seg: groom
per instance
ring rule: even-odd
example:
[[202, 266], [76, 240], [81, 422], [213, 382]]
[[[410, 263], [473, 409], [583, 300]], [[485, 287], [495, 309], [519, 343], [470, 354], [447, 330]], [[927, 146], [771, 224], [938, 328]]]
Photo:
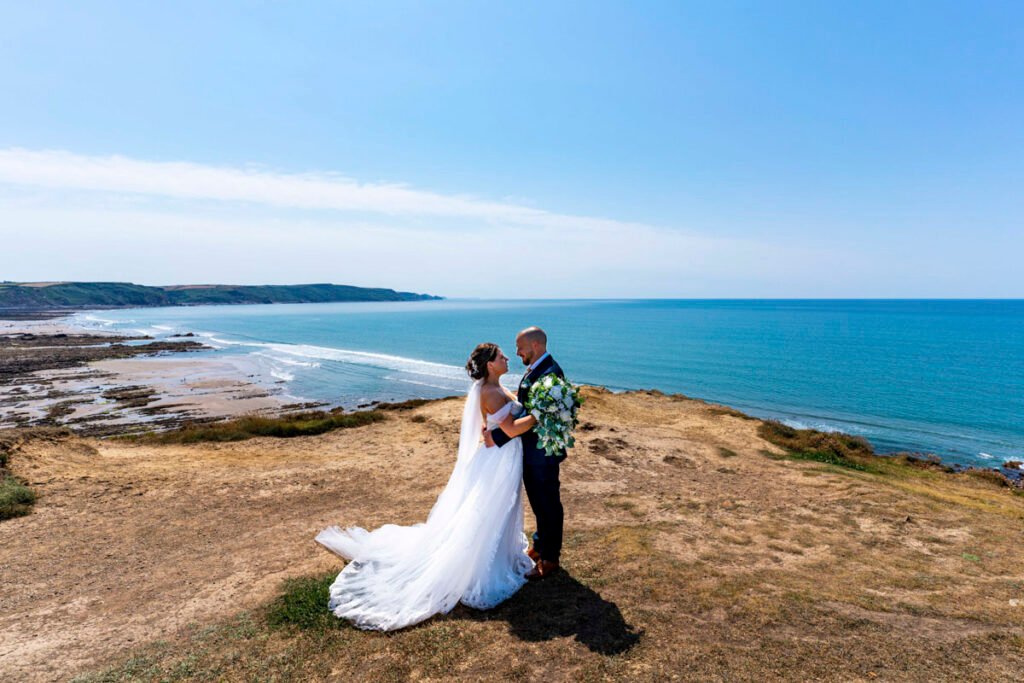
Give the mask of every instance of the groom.
[[[521, 435], [523, 451], [523, 480], [530, 505], [535, 514], [537, 531], [533, 536], [533, 546], [527, 553], [537, 564], [525, 577], [531, 580], [542, 579], [558, 571], [563, 532], [563, 509], [560, 498], [559, 465], [566, 457], [565, 450], [549, 457], [539, 445], [537, 434], [532, 430]], [[547, 335], [538, 327], [528, 327], [516, 336], [516, 352], [527, 369], [518, 389], [518, 401], [526, 405], [530, 387], [542, 377], [552, 374], [564, 379], [563, 371], [547, 351]], [[502, 446], [511, 440], [500, 427], [484, 434], [486, 444]]]

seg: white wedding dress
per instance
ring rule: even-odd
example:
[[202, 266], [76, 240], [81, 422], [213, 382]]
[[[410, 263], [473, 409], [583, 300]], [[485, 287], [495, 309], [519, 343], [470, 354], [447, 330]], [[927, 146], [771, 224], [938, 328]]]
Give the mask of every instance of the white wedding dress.
[[[425, 522], [411, 526], [385, 525], [371, 532], [355, 526], [344, 530], [330, 526], [315, 537], [317, 542], [349, 561], [330, 588], [329, 608], [338, 617], [351, 620], [358, 628], [389, 631], [417, 624], [435, 614], [448, 612], [459, 602], [477, 609], [490, 609], [513, 595], [526, 581], [524, 576], [534, 565], [525, 553], [528, 545], [523, 529], [522, 474], [522, 446], [518, 437], [501, 447], [486, 448], [480, 441], [482, 423], [480, 397], [481, 382], [477, 381], [470, 389], [464, 409], [457, 460], [451, 475]], [[486, 419], [489, 429], [496, 426], [512, 411], [523, 407], [511, 401]]]

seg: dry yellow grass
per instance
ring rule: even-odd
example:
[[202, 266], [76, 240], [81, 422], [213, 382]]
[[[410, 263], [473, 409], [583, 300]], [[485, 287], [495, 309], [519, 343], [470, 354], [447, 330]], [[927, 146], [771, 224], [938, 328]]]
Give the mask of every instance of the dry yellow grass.
[[[563, 497], [567, 513], [564, 576], [527, 587], [499, 609], [482, 614], [463, 608], [395, 635], [364, 633], [314, 617], [313, 625], [274, 625], [267, 615], [281, 594], [298, 600], [342, 565], [311, 541], [326, 524], [408, 523], [422, 520], [452, 467], [461, 403], [453, 400], [427, 404], [366, 427], [289, 440], [259, 439], [236, 443], [156, 446], [82, 440], [28, 443], [12, 458], [11, 467], [41, 493], [33, 515], [0, 523], [1, 604], [0, 673], [13, 680], [52, 680], [82, 673], [82, 680], [440, 680], [453, 676], [471, 680], [1018, 680], [1024, 665], [1024, 498], [987, 480], [915, 468], [896, 461], [871, 461], [871, 472], [778, 457], [784, 452], [758, 436], [759, 423], [697, 401], [644, 392], [622, 395], [589, 389], [579, 444], [563, 467]], [[295, 577], [314, 577], [305, 584], [284, 584]]]

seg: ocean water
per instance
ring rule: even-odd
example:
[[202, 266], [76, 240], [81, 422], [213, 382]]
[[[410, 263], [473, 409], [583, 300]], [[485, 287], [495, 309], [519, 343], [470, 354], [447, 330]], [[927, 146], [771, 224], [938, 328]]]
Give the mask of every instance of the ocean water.
[[794, 426], [841, 430], [868, 438], [882, 452], [907, 450], [937, 453], [949, 462], [997, 467], [1005, 459], [1024, 459], [1024, 300], [635, 300], [499, 301], [451, 300], [431, 302], [226, 306], [131, 309], [76, 314], [78, 324], [163, 337], [178, 332], [194, 332], [215, 349], [206, 353], [233, 360], [254, 380], [271, 383], [291, 397], [353, 407], [373, 401], [453, 395], [464, 392], [469, 383], [462, 368], [471, 349], [480, 341], [499, 342], [512, 360], [513, 373], [522, 369], [513, 353], [515, 331], [534, 323], [547, 329], [550, 349], [574, 382], [604, 385], [614, 390], [653, 388], [725, 404], [757, 416], [778, 418]]

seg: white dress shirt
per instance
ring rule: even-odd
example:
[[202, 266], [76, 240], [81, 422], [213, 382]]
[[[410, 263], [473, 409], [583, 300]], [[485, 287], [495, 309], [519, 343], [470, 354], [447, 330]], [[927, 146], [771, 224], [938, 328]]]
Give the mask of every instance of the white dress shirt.
[[526, 375], [529, 375], [534, 369], [540, 365], [542, 361], [550, 355], [547, 351], [542, 356], [537, 359], [531, 364], [527, 367]]

